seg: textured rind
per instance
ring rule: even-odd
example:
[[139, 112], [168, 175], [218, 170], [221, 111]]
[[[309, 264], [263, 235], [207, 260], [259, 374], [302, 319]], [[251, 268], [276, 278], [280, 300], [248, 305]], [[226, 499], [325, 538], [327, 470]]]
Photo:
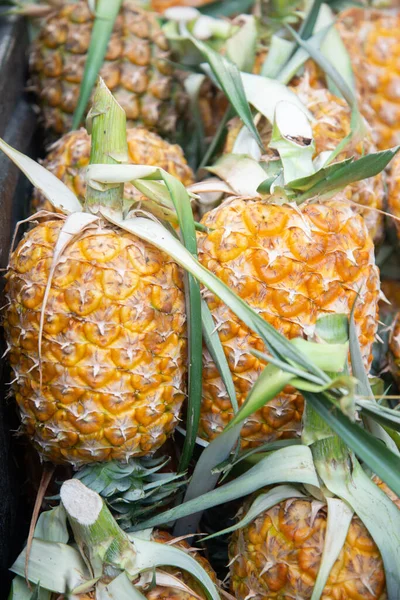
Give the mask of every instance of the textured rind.
[[350, 56], [354, 72], [361, 111], [372, 127], [374, 141], [379, 149], [384, 149], [400, 144], [400, 46], [399, 42], [400, 16], [400, 11], [371, 10], [359, 8], [353, 8], [343, 12], [337, 21], [336, 26], [345, 44]]
[[387, 181], [388, 195], [388, 208], [390, 213], [395, 217], [392, 221], [396, 229], [398, 237], [400, 237], [400, 156], [398, 153], [391, 162], [389, 166], [389, 172]]
[[[251, 597], [257, 600], [281, 600], [285, 599], [310, 600], [321, 560], [326, 529], [326, 509], [310, 499], [297, 499], [293, 498], [279, 504], [258, 516], [250, 525], [235, 532], [232, 536], [229, 551], [231, 561], [231, 589], [237, 600], [242, 600]], [[344, 545], [332, 569], [326, 585], [321, 596], [321, 600], [387, 600], [383, 563], [378, 549], [364, 525], [356, 515], [351, 522]]]
[[[232, 198], [226, 201], [219, 207], [205, 215], [202, 222], [210, 229], [209, 233], [198, 235], [199, 260], [230, 287], [266, 320], [288, 338], [313, 335], [316, 319], [323, 315], [335, 312], [349, 314], [359, 292], [359, 297], [355, 310], [355, 319], [365, 365], [370, 365], [371, 349], [377, 329], [377, 308], [379, 292], [379, 272], [374, 263], [374, 248], [362, 218], [354, 214], [347, 203], [334, 200], [321, 204], [310, 204], [306, 206], [276, 205], [257, 199]], [[263, 367], [262, 363], [250, 353], [250, 349], [265, 350], [260, 338], [253, 333], [213, 294], [206, 292], [205, 297], [211, 310], [232, 374], [239, 405], [243, 403]], [[291, 387], [286, 390], [246, 420], [242, 433], [242, 447], [253, 446], [284, 437], [294, 437], [299, 434], [303, 403], [302, 397]], [[203, 395], [199, 436], [209, 440], [218, 435], [232, 417], [232, 408], [219, 374], [208, 352], [204, 349]]]
[[[178, 118], [185, 110], [186, 100], [181, 86], [174, 77], [173, 68], [169, 62], [171, 55], [168, 42], [161, 29], [155, 14], [141, 10], [133, 0], [125, 0], [117, 18], [100, 74], [118, 102], [126, 112], [128, 127], [140, 123], [165, 135], [172, 134], [175, 130]], [[56, 133], [65, 133], [71, 129], [73, 114], [78, 101], [94, 18], [85, 1], [73, 4], [67, 4], [56, 10], [46, 19], [42, 21], [39, 34], [33, 45], [30, 60], [32, 83], [38, 95], [44, 116], [45, 125]]]
[[181, 274], [176, 264], [155, 248], [132, 235], [102, 224], [84, 232], [67, 247], [57, 265], [46, 304], [41, 349], [41, 364], [38, 350], [40, 317], [45, 287], [48, 280], [55, 246], [64, 221], [46, 221], [27, 233], [11, 256], [6, 288], [8, 301], [4, 322], [14, 376], [13, 389], [21, 412], [22, 427], [43, 457], [52, 461], [77, 464], [151, 454], [162, 445], [177, 423], [180, 408], [185, 396], [186, 352], [185, 304]]
[[[166, 141], [156, 134], [141, 127], [127, 129], [128, 159], [129, 164], [140, 164], [159, 167], [165, 170], [178, 179], [186, 186], [194, 183], [194, 175], [187, 163], [181, 148]], [[71, 189], [83, 204], [86, 190], [85, 172], [90, 160], [91, 138], [84, 128], [65, 134], [60, 140], [53, 145], [42, 165], [55, 175]], [[33, 194], [32, 205], [34, 210], [47, 210], [54, 213], [54, 209], [39, 190], [35, 189]], [[124, 188], [124, 195], [128, 200], [139, 201], [143, 195], [131, 184], [126, 184]]]
[[[314, 63], [309, 63], [308, 68], [308, 73], [296, 82], [292, 88], [316, 120], [312, 124], [313, 133], [316, 149], [315, 156], [323, 152], [335, 150], [338, 145], [351, 132], [351, 110], [345, 101], [335, 96], [324, 87], [317, 87], [315, 77], [312, 72]], [[385, 194], [384, 176], [380, 174], [372, 178], [362, 180], [346, 187], [344, 193], [353, 209], [364, 217], [369, 232], [376, 244], [383, 238], [383, 215], [378, 211], [383, 209]], [[338, 156], [335, 161], [336, 162], [352, 157], [357, 159], [366, 154], [376, 152], [376, 148], [372, 142], [370, 130], [366, 123], [367, 135], [362, 141], [352, 140]], [[224, 152], [231, 152], [241, 126], [237, 121], [229, 132]], [[270, 140], [271, 128], [263, 119], [259, 125], [259, 130], [266, 148]], [[267, 156], [273, 156], [273, 152], [267, 149]]]

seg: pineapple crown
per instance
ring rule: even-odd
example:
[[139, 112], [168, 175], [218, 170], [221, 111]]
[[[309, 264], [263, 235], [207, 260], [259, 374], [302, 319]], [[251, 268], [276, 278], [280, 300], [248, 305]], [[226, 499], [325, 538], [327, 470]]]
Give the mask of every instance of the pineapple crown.
[[73, 476], [102, 497], [110, 508], [123, 529], [127, 531], [134, 526], [138, 526], [143, 518], [148, 518], [173, 501], [179, 492], [187, 483], [184, 473], [177, 474], [168, 470], [169, 457], [162, 456], [150, 458], [130, 459], [125, 463], [114, 461], [106, 463], [96, 463], [84, 466]]

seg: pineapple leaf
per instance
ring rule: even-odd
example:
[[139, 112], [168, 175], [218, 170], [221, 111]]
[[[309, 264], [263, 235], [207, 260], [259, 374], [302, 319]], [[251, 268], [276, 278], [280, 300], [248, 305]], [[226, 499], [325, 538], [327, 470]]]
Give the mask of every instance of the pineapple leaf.
[[[274, 77], [282, 84], [288, 84], [307, 60], [309, 60], [310, 56], [309, 52], [303, 47], [299, 47], [295, 53], [285, 62], [282, 61], [279, 70], [275, 71]], [[315, 32], [313, 36], [308, 39], [307, 44], [308, 47], [312, 47], [316, 50], [319, 50], [328, 32], [328, 28], [324, 28], [316, 32]], [[290, 42], [294, 45], [296, 42]]]
[[[398, 430], [400, 420], [391, 420], [390, 410], [380, 406], [374, 402], [374, 396], [367, 373], [364, 366], [360, 345], [354, 319], [355, 304], [353, 306], [350, 318], [349, 336], [350, 346], [350, 359], [353, 372], [358, 381], [357, 391], [369, 400], [368, 406], [370, 410], [362, 410], [362, 417], [366, 428], [377, 438], [383, 441], [389, 449], [400, 457], [400, 452], [396, 444], [391, 437], [384, 429], [381, 425], [385, 425]], [[371, 410], [371, 406], [376, 406], [376, 411]], [[362, 407], [362, 403], [357, 405]]]
[[[248, 469], [263, 458], [267, 453], [294, 445], [301, 445], [302, 441], [296, 437], [292, 439], [277, 440], [273, 442], [269, 442], [243, 452], [239, 452], [235, 455], [233, 454], [226, 460], [225, 460], [212, 469], [212, 474], [222, 473], [221, 483], [233, 469], [237, 470], [240, 474]], [[245, 465], [236, 469], [237, 465], [244, 461]]]
[[255, 60], [257, 39], [257, 30], [255, 18], [254, 16], [248, 16], [243, 26], [233, 33], [228, 39], [226, 45], [226, 55], [231, 61], [237, 65], [240, 71], [252, 72]]
[[80, 125], [82, 121], [94, 86], [104, 61], [109, 41], [118, 15], [122, 4], [122, 0], [98, 0], [96, 7], [96, 11], [84, 73], [83, 79], [80, 88], [80, 93], [78, 103], [75, 111], [72, 125], [73, 129], [77, 129]]
[[336, 498], [325, 497], [328, 508], [327, 523], [323, 551], [316, 581], [315, 582], [312, 595], [310, 600], [320, 600], [322, 594], [332, 569], [344, 545], [353, 515], [352, 509], [344, 502]]
[[35, 188], [42, 193], [51, 204], [55, 208], [66, 214], [78, 212], [82, 212], [82, 205], [70, 189], [59, 179], [41, 165], [13, 148], [0, 138], [0, 148], [14, 163], [25, 175]]
[[348, 103], [351, 108], [357, 110], [357, 101], [355, 97], [353, 89], [349, 85], [328, 59], [316, 49], [314, 45], [310, 44], [299, 36], [294, 29], [287, 25], [287, 27], [295, 41], [303, 48], [306, 50], [311, 57], [324, 71], [328, 77], [330, 77], [333, 82]]
[[[46, 541], [33, 538], [29, 561], [28, 577], [30, 582], [38, 585], [39, 581], [42, 588], [61, 594], [65, 592], [66, 587], [75, 588], [83, 584], [91, 578], [84, 561], [77, 550], [65, 544]], [[26, 553], [25, 548], [12, 566], [11, 571], [24, 578]]]
[[109, 583], [106, 584], [101, 582], [96, 586], [96, 600], [146, 600], [146, 596], [141, 593], [129, 579], [125, 573], [122, 573]]
[[[188, 397], [185, 439], [179, 466], [180, 472], [186, 471], [195, 447], [200, 418], [200, 409], [202, 394], [202, 336], [201, 315], [202, 311], [200, 289], [199, 283], [191, 273], [186, 273], [185, 280], [188, 297], [187, 310], [189, 351], [188, 362]], [[182, 183], [164, 171], [160, 171], [163, 180], [169, 192], [177, 213], [181, 233], [185, 248], [195, 257], [197, 257], [197, 241], [192, 210], [189, 197]]]
[[278, 77], [278, 75], [283, 67], [288, 61], [292, 53], [295, 46], [294, 42], [288, 40], [275, 33], [271, 38], [271, 40], [267, 55], [260, 72], [262, 76], [274, 79]]
[[24, 577], [15, 576], [11, 583], [11, 587], [9, 595], [7, 600], [33, 600], [34, 594], [36, 594], [36, 600], [51, 600], [51, 592], [40, 587], [40, 585], [36, 586], [32, 586], [33, 590], [29, 588], [26, 582]]
[[[193, 474], [184, 498], [184, 502], [186, 503], [212, 491], [215, 487], [221, 474], [213, 472], [213, 468], [218, 464], [225, 460], [237, 442], [240, 436], [241, 424], [226, 432], [224, 432], [218, 436], [205, 448], [196, 464]], [[200, 521], [203, 508], [195, 514], [190, 513], [186, 516], [179, 519], [174, 528], [174, 535], [178, 536], [188, 534], [196, 530]]]
[[203, 337], [212, 358], [218, 369], [231, 402], [234, 413], [238, 412], [238, 406], [235, 389], [232, 378], [232, 374], [226, 357], [223, 348], [219, 335], [209, 308], [204, 299], [202, 299], [202, 311]]
[[39, 516], [34, 533], [34, 537], [45, 541], [58, 542], [65, 544], [68, 542], [69, 536], [66, 521], [66, 513], [62, 506], [58, 506], [50, 510], [44, 512]]
[[220, 600], [220, 596], [214, 583], [203, 567], [187, 552], [170, 544], [163, 544], [156, 542], [147, 540], [131, 534], [130, 538], [136, 551], [136, 575], [146, 570], [164, 566], [176, 567], [185, 571], [193, 576], [201, 585], [207, 597], [213, 600]]
[[207, 15], [214, 17], [228, 17], [239, 13], [244, 14], [249, 12], [257, 0], [218, 0], [197, 8], [201, 13]]
[[232, 481], [198, 497], [185, 502], [180, 505], [152, 518], [142, 524], [143, 528], [153, 527], [162, 523], [167, 523], [175, 520], [245, 496], [274, 483], [288, 482], [297, 483], [305, 483], [319, 487], [318, 478], [314, 466], [311, 451], [306, 445], [283, 448], [268, 455], [245, 473]]
[[253, 197], [257, 196], [257, 188], [259, 184], [265, 180], [265, 172], [261, 165], [255, 160], [246, 155], [230, 154], [224, 154], [216, 161], [212, 167], [207, 167], [208, 171], [216, 175], [226, 182], [233, 189], [236, 194], [247, 197]]
[[286, 101], [281, 101], [276, 105], [275, 114], [271, 138], [269, 147], [278, 151], [283, 167], [282, 173], [285, 184], [303, 177], [315, 174], [315, 168], [312, 160], [315, 149], [311, 125], [303, 111], [293, 104]]
[[400, 495], [400, 460], [398, 456], [384, 445], [381, 441], [377, 439], [357, 424], [352, 422], [329, 398], [326, 394], [315, 394], [305, 391], [303, 394], [311, 407], [323, 418], [325, 422], [362, 461], [375, 473], [398, 495]]
[[102, 496], [113, 509], [117, 519], [124, 522], [124, 529], [128, 529], [139, 521], [143, 514], [149, 516], [164, 504], [171, 501], [180, 489], [187, 484], [183, 474], [169, 473], [159, 473], [169, 461], [169, 457], [130, 459], [126, 464], [115, 461], [108, 463], [95, 463], [84, 467], [77, 472], [74, 477], [78, 479], [85, 485]]
[[[364, 156], [357, 160], [349, 159], [324, 167], [311, 176], [290, 182], [285, 188], [297, 194], [296, 201], [299, 204], [306, 200], [317, 196], [328, 197], [350, 184], [363, 179], [373, 177], [383, 171], [400, 149], [400, 145], [391, 149], [382, 151]], [[267, 180], [258, 187], [258, 191], [263, 192], [264, 188], [270, 180]]]
[[[400, 511], [392, 500], [370, 480], [361, 467], [357, 460], [353, 458], [351, 476], [346, 472], [342, 473], [339, 466], [332, 470], [324, 468], [323, 464], [317, 467], [328, 489], [349, 504], [366, 526], [378, 547], [384, 563], [388, 598], [397, 598], [400, 587]], [[399, 492], [391, 488], [398, 496]]]
[[251, 131], [261, 148], [263, 148], [263, 144], [256, 127], [253, 122], [251, 111], [246, 96], [242, 79], [243, 75], [234, 63], [216, 52], [202, 42], [195, 39], [188, 31], [187, 33], [189, 38], [207, 60], [213, 74], [229, 100], [232, 106], [247, 127]]
[[314, 1], [303, 22], [301, 26], [299, 31], [299, 35], [301, 39], [306, 40], [311, 37], [315, 27], [322, 4], [322, 0], [314, 0]]
[[400, 433], [400, 411], [383, 406], [377, 403], [376, 401], [357, 398], [356, 403], [361, 409], [375, 420], [383, 425], [392, 429]]
[[221, 535], [225, 535], [232, 532], [245, 527], [254, 520], [262, 513], [279, 503], [290, 498], [302, 498], [306, 496], [295, 487], [287, 485], [281, 485], [283, 486], [278, 486], [267, 492], [259, 495], [252, 503], [250, 507], [246, 512], [245, 516], [239, 521], [230, 527], [212, 534], [202, 539], [202, 541], [205, 541]]

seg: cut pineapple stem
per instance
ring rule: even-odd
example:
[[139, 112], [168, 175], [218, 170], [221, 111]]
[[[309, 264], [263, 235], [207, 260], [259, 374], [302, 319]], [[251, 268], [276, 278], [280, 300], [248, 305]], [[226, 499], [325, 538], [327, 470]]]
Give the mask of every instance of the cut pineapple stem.
[[[92, 106], [87, 118], [87, 131], [92, 134], [90, 164], [118, 164], [122, 162], [128, 162], [128, 153], [126, 129], [126, 117], [125, 112], [115, 99], [101, 78], [99, 78]], [[103, 189], [99, 186], [95, 188], [88, 183], [86, 196], [85, 209], [95, 214], [99, 213], [102, 207], [106, 207], [122, 215], [123, 209], [123, 200], [124, 184], [120, 183]]]
[[103, 572], [103, 564], [108, 564], [120, 569], [124, 568], [129, 572], [133, 567], [136, 554], [128, 537], [118, 525], [107, 506], [97, 493], [89, 489], [77, 479], [71, 479], [63, 483], [60, 492], [61, 501], [66, 511], [74, 536], [83, 556], [87, 558], [89, 567], [93, 572], [94, 577], [100, 577]]

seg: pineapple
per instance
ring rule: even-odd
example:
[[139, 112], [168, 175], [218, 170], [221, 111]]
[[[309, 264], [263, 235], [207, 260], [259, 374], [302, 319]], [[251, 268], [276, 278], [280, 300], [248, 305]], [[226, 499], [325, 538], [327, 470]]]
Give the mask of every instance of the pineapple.
[[[280, 205], [259, 199], [231, 198], [204, 216], [202, 221], [209, 233], [199, 234], [199, 260], [286, 337], [312, 336], [316, 320], [322, 315], [336, 312], [349, 314], [359, 291], [361, 295], [356, 305], [355, 316], [365, 366], [371, 363], [371, 349], [377, 327], [377, 308], [379, 293], [379, 274], [374, 262], [374, 249], [363, 219], [353, 213], [344, 196], [340, 194], [330, 201], [297, 207], [287, 204]], [[206, 296], [233, 376], [239, 407], [243, 403], [264, 366], [262, 362], [250, 353], [251, 349], [263, 351], [264, 347], [260, 339], [245, 325], [216, 297], [206, 291]], [[303, 397], [290, 387], [246, 420], [242, 429], [241, 440], [243, 448], [256, 446], [266, 442], [299, 435], [303, 408]], [[219, 434], [233, 416], [232, 406], [221, 379], [209, 353], [204, 350], [203, 398], [201, 411], [200, 436], [210, 441]]]
[[[43, 163], [45, 167], [60, 179], [75, 193], [79, 200], [83, 203], [86, 191], [85, 170], [89, 163], [91, 142], [88, 134], [84, 128], [64, 135], [61, 139], [52, 146], [50, 151]], [[136, 164], [156, 165], [164, 169], [177, 178], [185, 185], [190, 185], [195, 181], [192, 171], [188, 165], [181, 149], [178, 145], [173, 145], [163, 140], [156, 134], [141, 127], [136, 127], [127, 130], [129, 163]], [[34, 190], [32, 203], [35, 210], [43, 210], [54, 211], [52, 206], [40, 191]], [[141, 195], [133, 185], [127, 184], [124, 190], [124, 196], [129, 201], [140, 200]]]
[[[309, 497], [289, 499], [278, 504], [261, 514], [247, 526], [238, 530], [233, 534], [229, 548], [231, 579], [231, 589], [237, 600], [243, 600], [250, 597], [260, 600], [266, 598], [270, 600], [285, 598], [295, 598], [301, 600], [310, 600], [320, 565], [327, 524], [326, 504]], [[358, 517], [354, 516], [351, 522], [344, 545], [332, 569], [321, 596], [321, 600], [345, 599], [382, 600], [387, 597], [385, 593], [385, 576], [381, 555], [366, 527]], [[400, 501], [381, 481], [380, 486], [400, 508]]]
[[[292, 83], [296, 84], [292, 88], [316, 120], [312, 124], [317, 156], [324, 151], [333, 151], [344, 138], [350, 133], [351, 125], [351, 112], [346, 102], [334, 95], [325, 88], [315, 88], [310, 85], [310, 79], [307, 75]], [[375, 243], [381, 241], [383, 234], [383, 216], [379, 211], [383, 209], [385, 191], [383, 175], [380, 174], [373, 178], [361, 180], [345, 188], [344, 195], [355, 211], [364, 217], [368, 229]], [[339, 161], [351, 157], [358, 158], [364, 154], [368, 154], [376, 151], [369, 134], [362, 142], [353, 140], [335, 160]], [[224, 151], [227, 153], [232, 152], [235, 140], [241, 127], [239, 119], [234, 119], [229, 132]], [[271, 128], [264, 118], [258, 126], [265, 146], [270, 142]], [[274, 151], [268, 150], [270, 157]]]
[[[164, 135], [172, 135], [176, 128], [178, 119], [184, 112], [186, 101], [180, 83], [175, 79], [173, 69], [169, 62], [171, 55], [168, 42], [160, 28], [155, 14], [143, 10], [132, 0], [124, 0], [120, 14], [117, 20], [110, 40], [101, 75], [121, 106], [126, 112], [129, 126], [141, 124]], [[38, 36], [34, 43], [30, 59], [30, 67], [33, 87], [36, 91], [42, 108], [45, 126], [57, 134], [65, 133], [71, 129], [73, 114], [77, 105], [93, 24], [94, 17], [86, 2], [64, 3], [58, 8], [54, 8], [47, 18], [42, 20]]]
[[40, 357], [39, 352], [39, 324], [46, 284], [49, 279], [55, 247], [63, 225], [63, 219], [43, 222], [27, 233], [11, 256], [6, 285], [7, 306], [4, 325], [10, 350], [9, 358], [15, 375], [14, 392], [20, 409], [23, 428], [43, 457], [54, 462], [70, 462], [76, 464], [146, 455], [160, 447], [175, 427], [184, 397], [185, 368], [185, 310], [182, 277], [177, 267], [167, 256], [135, 237], [102, 223], [97, 227], [86, 231], [66, 249], [51, 281], [50, 293], [46, 306]]
[[[43, 222], [27, 232], [11, 256], [7, 274], [6, 295], [9, 300], [3, 317], [11, 365], [14, 372], [13, 390], [20, 410], [23, 429], [32, 440], [42, 457], [53, 462], [78, 464], [116, 459], [122, 460], [155, 452], [174, 430], [185, 395], [186, 365], [186, 317], [182, 275], [176, 264], [166, 255], [148, 243], [101, 218], [102, 205], [118, 214], [122, 212], [123, 185], [102, 192], [89, 186], [85, 204], [87, 212], [72, 213], [73, 222], [84, 223], [74, 235], [63, 233], [65, 218], [62, 214], [54, 220]], [[127, 155], [125, 114], [100, 81], [93, 111], [92, 162], [113, 164], [113, 156]], [[67, 234], [68, 243], [61, 242]], [[79, 201], [71, 194], [78, 207]]]
[[348, 50], [353, 67], [360, 104], [361, 111], [372, 127], [374, 141], [379, 149], [385, 149], [400, 144], [400, 101], [398, 64], [400, 60], [400, 48], [398, 42], [398, 34], [400, 27], [400, 12], [396, 10], [372, 10], [360, 8], [354, 8], [344, 11], [339, 17], [336, 26]]

